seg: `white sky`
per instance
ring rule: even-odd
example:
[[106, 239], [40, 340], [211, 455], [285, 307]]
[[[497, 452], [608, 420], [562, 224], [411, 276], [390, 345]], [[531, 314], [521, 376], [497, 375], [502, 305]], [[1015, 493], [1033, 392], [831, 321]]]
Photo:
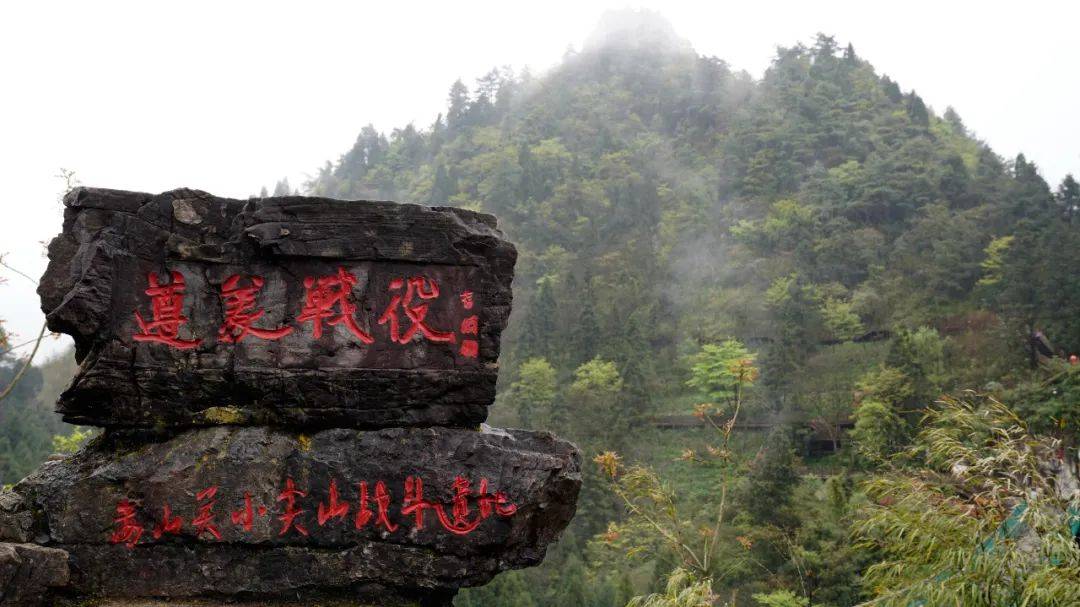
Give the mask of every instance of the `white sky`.
[[[528, 66], [537, 73], [557, 63], [569, 45], [579, 48], [605, 10], [629, 6], [656, 8], [703, 54], [714, 55], [759, 77], [779, 44], [789, 46], [820, 31], [834, 35], [908, 90], [914, 88], [939, 113], [951, 103], [970, 127], [1005, 157], [1023, 150], [1054, 187], [1068, 171], [1080, 175], [1080, 47], [1077, 43], [1080, 3], [1000, 2], [767, 2], [677, 1], [625, 3], [584, 0], [549, 0], [516, 6], [511, 2], [207, 2], [188, 0], [181, 2], [7, 2], [0, 5], [0, 247], [8, 262], [37, 277], [45, 270], [41, 245], [60, 229], [58, 169], [73, 169], [83, 184], [155, 192], [186, 186], [242, 198], [286, 175], [295, 186], [328, 159], [334, 160], [349, 147], [361, 127], [370, 122], [383, 131], [412, 122], [426, 127], [444, 107], [448, 87], [458, 76], [469, 83], [495, 65]], [[0, 268], [9, 283], [0, 286], [0, 313], [19, 340], [34, 337], [42, 321], [33, 284]], [[47, 345], [55, 353], [63, 341]]]

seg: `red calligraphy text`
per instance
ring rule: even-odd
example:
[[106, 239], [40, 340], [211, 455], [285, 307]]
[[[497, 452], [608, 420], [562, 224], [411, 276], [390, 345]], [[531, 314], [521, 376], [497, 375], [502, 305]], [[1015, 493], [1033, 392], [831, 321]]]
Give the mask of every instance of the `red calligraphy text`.
[[405, 495], [402, 510], [402, 515], [414, 517], [414, 525], [416, 529], [424, 529], [424, 514], [425, 510], [430, 509], [435, 510], [439, 508], [439, 503], [424, 499], [423, 494], [423, 480], [419, 477], [408, 476], [405, 481]]
[[474, 530], [486, 519], [494, 513], [503, 516], [510, 516], [516, 512], [516, 505], [510, 503], [504, 493], [489, 494], [487, 488], [487, 478], [481, 479], [479, 494], [477, 498], [479, 506], [478, 516], [474, 520], [469, 520], [470, 511], [468, 501], [471, 495], [470, 482], [465, 478], [460, 476], [455, 479], [454, 486], [455, 494], [451, 506], [451, 516], [446, 515], [444, 507], [440, 504], [436, 510], [441, 524], [447, 531], [459, 535], [466, 535]]
[[461, 344], [459, 352], [463, 357], [472, 358], [477, 358], [479, 351], [479, 343], [475, 340], [463, 340]]
[[339, 501], [339, 496], [336, 481], [332, 479], [329, 486], [329, 504], [320, 503], [318, 507], [317, 516], [318, 526], [323, 526], [330, 518], [337, 518], [343, 521], [349, 512], [349, 503]]
[[373, 515], [368, 504], [368, 485], [366, 481], [359, 484], [360, 496], [360, 503], [354, 519], [354, 527], [359, 530], [368, 524], [373, 516], [377, 516], [375, 526], [381, 525], [389, 532], [397, 531], [398, 525], [391, 522], [388, 517], [390, 502], [390, 495], [383, 481], [377, 481], [375, 489], [375, 500], [377, 508], [377, 515]]
[[147, 322], [136, 309], [134, 314], [141, 332], [132, 336], [135, 341], [162, 343], [183, 350], [195, 348], [201, 343], [201, 339], [185, 340], [179, 338], [180, 327], [189, 321], [182, 313], [185, 281], [179, 271], [171, 271], [171, 284], [160, 284], [158, 275], [152, 272], [148, 276], [149, 287], [144, 293], [151, 297], [152, 320]]
[[[253, 526], [254, 510], [250, 493], [244, 492], [244, 506], [243, 510], [231, 512], [231, 520], [234, 525], [242, 525], [244, 530], [250, 532]], [[265, 514], [265, 508], [260, 506], [260, 514]]]
[[221, 289], [221, 298], [225, 306], [225, 316], [223, 325], [219, 330], [219, 338], [226, 343], [238, 343], [249, 334], [262, 339], [276, 340], [291, 333], [294, 328], [286, 326], [275, 329], [265, 329], [251, 326], [266, 313], [264, 309], [256, 309], [255, 295], [264, 286], [264, 279], [259, 276], [250, 276], [248, 287], [239, 287], [241, 275], [233, 275], [224, 282]]
[[358, 282], [356, 276], [340, 267], [336, 274], [322, 277], [306, 277], [303, 282], [306, 290], [304, 307], [297, 320], [301, 322], [311, 321], [313, 325], [313, 334], [316, 339], [322, 337], [322, 320], [327, 319], [330, 326], [342, 324], [362, 342], [366, 344], [374, 343], [374, 339], [357, 325], [354, 316], [357, 307], [349, 299], [353, 287]]
[[177, 516], [173, 517], [169, 504], [163, 505], [163, 513], [162, 520], [154, 528], [152, 534], [155, 539], [160, 539], [165, 533], [175, 534], [179, 534], [182, 529], [183, 521], [181, 517]]
[[479, 324], [477, 315], [471, 315], [462, 320], [459, 331], [463, 334], [474, 335], [478, 335]]
[[306, 492], [297, 489], [291, 477], [287, 479], [285, 489], [278, 495], [277, 501], [285, 501], [285, 512], [277, 519], [283, 523], [278, 536], [284, 536], [291, 527], [303, 536], [307, 536], [308, 532], [304, 526], [295, 520], [304, 510], [296, 508], [296, 499], [299, 497], [306, 497]]
[[465, 477], [457, 476], [454, 482], [454, 496], [451, 502], [449, 515], [443, 504], [433, 500], [424, 499], [422, 478], [410, 476], [406, 478], [405, 486], [406, 492], [402, 514], [414, 516], [414, 524], [417, 529], [424, 529], [424, 511], [429, 509], [434, 512], [443, 528], [456, 535], [467, 535], [476, 529], [482, 522], [493, 514], [504, 516], [512, 516], [518, 508], [501, 492], [489, 493], [487, 478], [481, 479], [479, 494], [475, 496], [479, 507], [476, 516], [470, 519], [471, 515], [469, 501], [472, 496], [470, 483]]
[[198, 514], [192, 521], [195, 528], [196, 538], [201, 537], [204, 533], [208, 533], [217, 540], [221, 540], [221, 535], [219, 530], [214, 523], [214, 519], [213, 508], [216, 502], [214, 501], [218, 488], [217, 486], [212, 486], [198, 493], [196, 497], [198, 502], [207, 502], [200, 504]]
[[117, 516], [114, 520], [116, 528], [109, 541], [114, 544], [124, 543], [128, 548], [133, 549], [138, 542], [144, 532], [144, 528], [136, 520], [136, 509], [134, 504], [125, 499], [117, 503], [116, 512]]
[[[427, 325], [425, 321], [429, 308], [427, 303], [413, 304], [414, 297], [424, 301], [438, 298], [439, 290], [436, 282], [425, 277], [412, 277], [407, 280], [400, 278], [392, 279], [389, 287], [391, 291], [399, 291], [405, 286], [405, 294], [395, 293], [389, 305], [377, 321], [381, 326], [389, 321], [391, 340], [401, 344], [408, 344], [418, 331], [427, 339], [436, 342], [444, 342], [455, 343], [456, 337], [455, 333], [438, 331]], [[403, 310], [410, 323], [409, 327], [402, 333], [399, 315], [399, 307]]]
[[511, 516], [516, 513], [517, 509], [516, 504], [511, 503], [504, 492], [496, 492], [490, 495], [487, 490], [487, 479], [482, 477], [480, 487], [480, 494], [478, 498], [482, 517], [486, 518], [490, 516], [492, 512], [500, 516], [507, 517]]

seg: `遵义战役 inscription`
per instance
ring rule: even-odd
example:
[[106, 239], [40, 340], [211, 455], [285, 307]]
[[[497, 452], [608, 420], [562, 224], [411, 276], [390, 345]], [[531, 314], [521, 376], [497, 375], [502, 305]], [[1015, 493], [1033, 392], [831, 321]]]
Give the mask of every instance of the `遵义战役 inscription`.
[[81, 370], [57, 407], [68, 421], [111, 427], [183, 427], [222, 424], [266, 424], [302, 427], [473, 426], [483, 421], [494, 396], [500, 336], [509, 316], [515, 250], [496, 228], [493, 217], [469, 211], [382, 202], [350, 202], [301, 197], [232, 200], [186, 189], [156, 195], [79, 187], [66, 197], [64, 231], [50, 244], [50, 264], [39, 289], [50, 328], [74, 336]]

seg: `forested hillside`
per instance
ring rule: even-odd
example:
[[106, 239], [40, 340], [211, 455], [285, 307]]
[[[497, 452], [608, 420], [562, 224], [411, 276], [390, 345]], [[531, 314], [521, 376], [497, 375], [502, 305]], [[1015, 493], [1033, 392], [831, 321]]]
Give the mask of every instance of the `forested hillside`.
[[[628, 18], [631, 30], [606, 32], [541, 76], [495, 68], [470, 87], [454, 82], [445, 112], [430, 126], [407, 125], [386, 135], [365, 127], [354, 146], [306, 185], [307, 193], [350, 199], [387, 199], [473, 208], [493, 213], [520, 250], [512, 325], [505, 336], [501, 392], [493, 422], [550, 429], [573, 438], [612, 475], [590, 466], [575, 530], [539, 570], [504, 575], [490, 587], [461, 595], [459, 605], [623, 605], [630, 596], [663, 589], [667, 574], [678, 565], [691, 577], [672, 584], [710, 583], [717, 596], [740, 605], [850, 605], [889, 589], [889, 583], [868, 586], [865, 567], [885, 556], [890, 546], [853, 540], [852, 521], [867, 517], [867, 480], [891, 465], [893, 455], [915, 441], [921, 415], [941, 393], [970, 388], [1013, 402], [1035, 431], [1070, 427], [1075, 411], [1074, 391], [1054, 389], [1078, 377], [1059, 356], [1080, 350], [1080, 229], [1080, 186], [1070, 177], [1053, 190], [1024, 156], [1005, 160], [972, 134], [952, 108], [939, 113], [830, 36], [780, 49], [761, 81], [734, 70], [719, 58], [699, 56], [656, 17]], [[682, 534], [699, 532], [707, 559], [680, 548]], [[701, 422], [666, 430], [655, 423], [676, 414]]]

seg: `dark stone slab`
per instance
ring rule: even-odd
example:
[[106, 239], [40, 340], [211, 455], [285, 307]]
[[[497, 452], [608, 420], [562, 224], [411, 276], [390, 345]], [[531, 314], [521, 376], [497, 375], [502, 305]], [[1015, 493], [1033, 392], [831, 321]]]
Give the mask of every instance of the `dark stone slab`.
[[68, 554], [62, 550], [43, 547], [32, 544], [8, 543], [0, 543], [0, 605], [15, 607], [20, 606], [41, 606], [50, 605], [48, 596], [53, 588], [62, 587], [69, 583]]
[[71, 553], [71, 593], [116, 597], [295, 596], [296, 591], [371, 597], [371, 587], [392, 589], [397, 596], [451, 597], [458, 587], [484, 584], [500, 571], [539, 564], [547, 548], [572, 518], [580, 485], [579, 455], [573, 446], [548, 434], [521, 431], [406, 428], [365, 431], [331, 428], [308, 435], [262, 427], [216, 427], [185, 431], [170, 438], [152, 438], [145, 432], [111, 431], [67, 460], [48, 462], [12, 489], [21, 506], [12, 506], [0, 519], [30, 511], [36, 541]]
[[50, 329], [72, 335], [81, 369], [61, 399], [57, 408], [69, 422], [110, 427], [179, 428], [227, 423], [304, 427], [477, 426], [494, 398], [500, 337], [511, 308], [511, 282], [517, 252], [496, 228], [495, 217], [465, 210], [390, 203], [296, 197], [232, 200], [192, 190], [176, 190], [158, 195], [80, 187], [67, 194], [63, 232], [49, 245], [50, 263], [38, 289]]

